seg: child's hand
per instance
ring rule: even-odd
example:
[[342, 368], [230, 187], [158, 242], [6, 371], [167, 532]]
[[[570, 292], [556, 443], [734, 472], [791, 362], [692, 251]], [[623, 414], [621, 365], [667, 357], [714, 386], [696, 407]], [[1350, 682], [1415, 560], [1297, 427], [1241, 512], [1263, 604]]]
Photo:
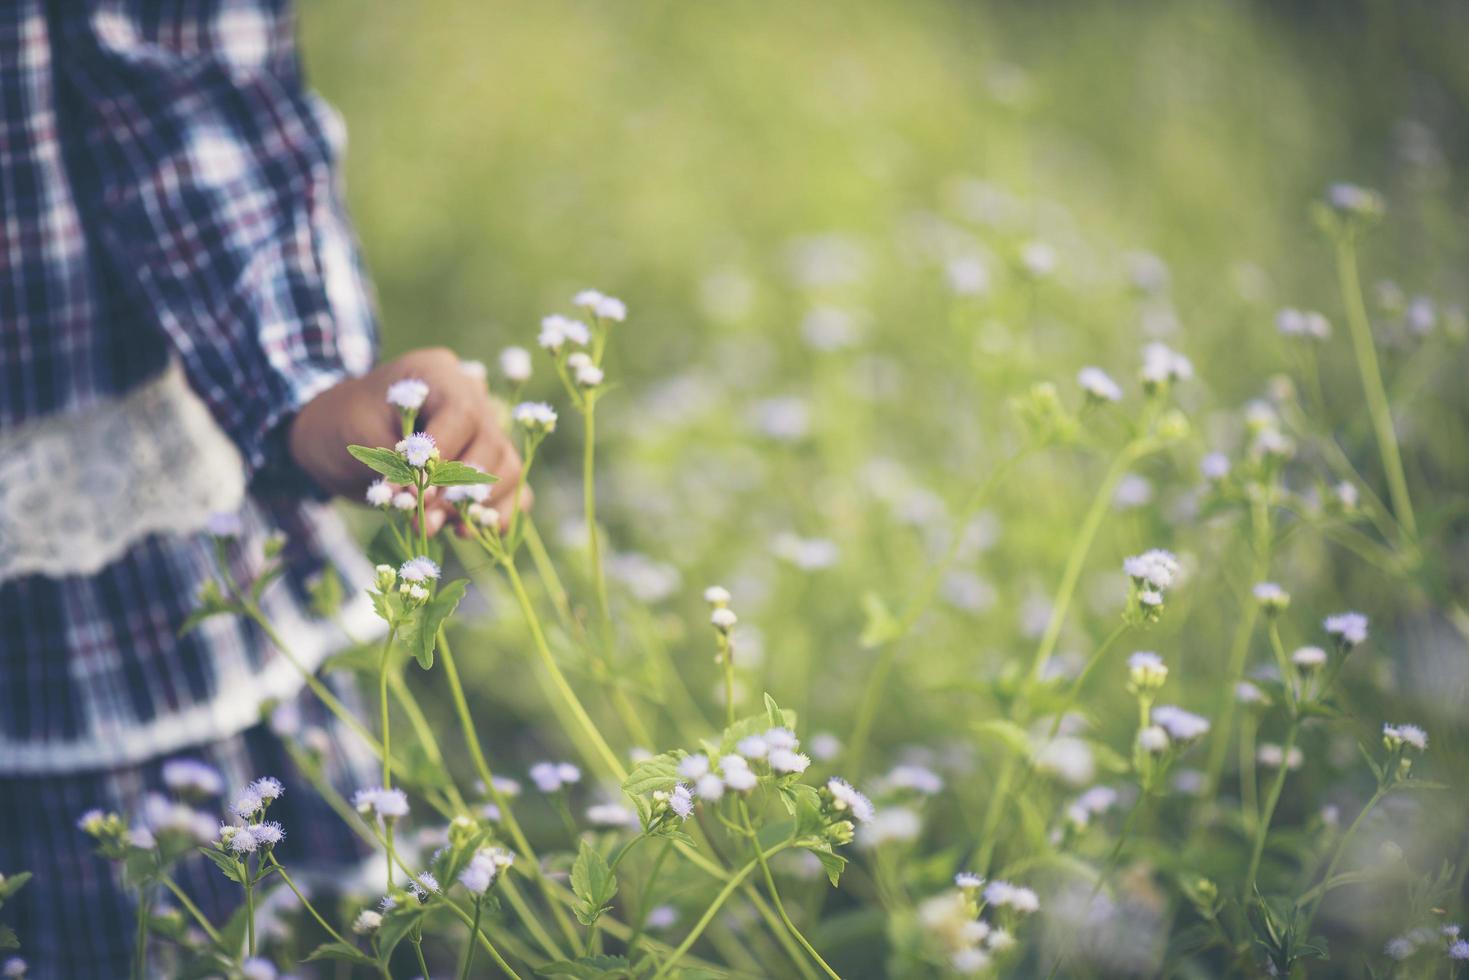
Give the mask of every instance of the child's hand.
[[[323, 393], [302, 408], [290, 427], [289, 448], [293, 458], [321, 487], [333, 493], [357, 499], [376, 475], [346, 452], [349, 444], [391, 448], [402, 436], [399, 411], [385, 400], [389, 384], [405, 378], [419, 378], [429, 385], [429, 394], [419, 413], [416, 428], [433, 436], [444, 459], [463, 460], [499, 477], [489, 501], [507, 520], [521, 472], [521, 460], [507, 433], [501, 428], [483, 381], [465, 373], [456, 354], [445, 348], [427, 348], [409, 353], [377, 367], [367, 375], [344, 381]], [[455, 514], [452, 504], [442, 499], [438, 488], [430, 488], [425, 501], [427, 531], [433, 535]], [[532, 496], [528, 486], [521, 496], [521, 507], [528, 507]]]

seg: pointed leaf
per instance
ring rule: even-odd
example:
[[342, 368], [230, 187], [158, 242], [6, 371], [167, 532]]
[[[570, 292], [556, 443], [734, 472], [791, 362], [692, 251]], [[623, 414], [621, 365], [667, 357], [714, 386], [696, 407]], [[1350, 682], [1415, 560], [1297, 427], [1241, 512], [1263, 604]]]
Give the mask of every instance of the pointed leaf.
[[394, 483], [402, 485], [412, 485], [416, 483], [415, 473], [403, 458], [394, 450], [356, 445], [348, 445], [348, 453]]
[[498, 481], [498, 477], [479, 470], [467, 464], [457, 461], [443, 461], [433, 466], [429, 482], [432, 486], [453, 486], [490, 484]]

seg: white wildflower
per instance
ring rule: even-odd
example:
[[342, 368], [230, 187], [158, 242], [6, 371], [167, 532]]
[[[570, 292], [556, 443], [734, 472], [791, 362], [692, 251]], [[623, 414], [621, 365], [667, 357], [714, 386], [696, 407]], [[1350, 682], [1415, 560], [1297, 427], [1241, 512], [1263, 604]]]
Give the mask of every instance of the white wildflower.
[[388, 387], [386, 396], [389, 403], [405, 411], [416, 411], [421, 409], [430, 391], [428, 384], [419, 378], [406, 378], [394, 382]]
[[1116, 402], [1121, 400], [1123, 393], [1119, 385], [1100, 368], [1087, 366], [1081, 369], [1077, 376], [1077, 383], [1089, 397], [1098, 401]]

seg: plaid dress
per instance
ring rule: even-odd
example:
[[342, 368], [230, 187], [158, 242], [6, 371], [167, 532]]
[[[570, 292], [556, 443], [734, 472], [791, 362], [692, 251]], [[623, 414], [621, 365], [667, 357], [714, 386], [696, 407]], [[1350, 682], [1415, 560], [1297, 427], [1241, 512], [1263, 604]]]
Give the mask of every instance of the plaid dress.
[[[290, 666], [248, 622], [217, 617], [180, 639], [178, 632], [211, 568], [211, 542], [203, 529], [210, 511], [239, 511], [245, 528], [229, 555], [242, 579], [259, 566], [262, 540], [276, 529], [289, 534], [288, 572], [262, 602], [298, 657], [313, 668], [344, 642], [343, 630], [308, 613], [307, 582], [330, 564], [359, 598], [371, 572], [283, 450], [283, 424], [314, 395], [371, 365], [376, 335], [370, 299], [336, 179], [343, 127], [304, 86], [286, 0], [10, 0], [0, 5], [0, 874], [30, 869], [36, 877], [0, 915], [17, 930], [34, 978], [125, 976], [133, 927], [128, 897], [74, 822], [89, 807], [132, 812], [142, 792], [160, 788], [162, 763], [178, 757], [216, 765], [231, 785], [273, 774], [288, 786], [277, 815], [288, 825], [284, 855], [331, 864], [357, 855], [351, 836], [293, 771], [278, 737], [261, 721], [263, 706], [284, 702], [295, 726], [309, 726], [331, 776], [350, 789], [366, 749], [338, 732]], [[196, 862], [181, 874], [211, 915], [223, 918], [234, 891]], [[362, 639], [372, 632], [370, 612], [359, 602], [347, 604], [344, 626]]]

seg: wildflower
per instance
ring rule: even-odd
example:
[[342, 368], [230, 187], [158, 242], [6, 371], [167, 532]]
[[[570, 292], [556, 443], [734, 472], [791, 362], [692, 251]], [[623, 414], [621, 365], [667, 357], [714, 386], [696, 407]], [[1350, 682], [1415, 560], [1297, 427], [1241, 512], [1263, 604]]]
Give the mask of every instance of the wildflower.
[[884, 779], [886, 785], [899, 789], [910, 789], [924, 795], [935, 795], [942, 791], [945, 783], [941, 775], [925, 767], [911, 764], [901, 764], [894, 767]]
[[754, 772], [748, 769], [727, 769], [722, 777], [726, 788], [738, 792], [747, 792], [754, 789], [758, 782], [758, 778]]
[[1361, 613], [1350, 611], [1329, 616], [1323, 621], [1323, 627], [1328, 634], [1337, 638], [1342, 645], [1349, 647], [1359, 645], [1367, 640], [1369, 619]]
[[1323, 314], [1313, 311], [1304, 311], [1291, 308], [1283, 308], [1276, 316], [1276, 326], [1281, 335], [1319, 340], [1326, 340], [1330, 335], [1330, 323]]
[[499, 365], [502, 375], [510, 382], [516, 384], [522, 384], [529, 380], [532, 375], [532, 360], [530, 352], [523, 347], [513, 346], [501, 350], [499, 357]]
[[983, 876], [973, 872], [962, 871], [955, 874], [954, 881], [956, 887], [966, 890], [976, 890], [982, 887], [986, 881]]
[[1236, 685], [1235, 697], [1237, 702], [1248, 705], [1254, 705], [1264, 703], [1267, 699], [1265, 694], [1254, 682], [1243, 680]]
[[922, 821], [917, 811], [909, 807], [889, 806], [877, 813], [872, 820], [862, 825], [857, 837], [858, 846], [864, 849], [872, 849], [890, 842], [908, 842], [916, 839], [922, 833]]
[[369, 787], [357, 791], [352, 798], [352, 804], [358, 812], [367, 815], [374, 815], [382, 819], [394, 819], [406, 816], [410, 810], [407, 796], [401, 789], [377, 787]]
[[[472, 484], [451, 486], [444, 488], [444, 495], [446, 500], [455, 503], [467, 502], [476, 504], [481, 503], [488, 498], [491, 492], [490, 484]], [[484, 472], [481, 468], [471, 465], [471, 468]]]
[[1292, 746], [1288, 754], [1281, 745], [1270, 743], [1263, 743], [1257, 749], [1256, 758], [1258, 763], [1266, 768], [1276, 769], [1281, 768], [1283, 764], [1287, 770], [1298, 770], [1303, 763], [1303, 754], [1298, 747]]
[[176, 793], [187, 796], [204, 797], [217, 796], [223, 792], [224, 786], [223, 780], [218, 771], [206, 763], [191, 759], [172, 759], [163, 765], [161, 775], [165, 786]]
[[153, 833], [145, 827], [135, 827], [129, 830], [126, 839], [131, 846], [144, 850], [153, 850], [157, 845], [157, 840]]
[[361, 935], [366, 935], [375, 931], [382, 925], [383, 917], [379, 912], [369, 909], [362, 909], [354, 920], [352, 926], [354, 933]]
[[522, 402], [513, 409], [512, 416], [514, 421], [530, 433], [543, 434], [554, 432], [557, 420], [557, 414], [551, 406], [542, 402]]
[[1406, 745], [1421, 752], [1426, 750], [1428, 742], [1428, 737], [1425, 731], [1419, 726], [1410, 724], [1396, 725], [1384, 724], [1383, 729], [1384, 741], [1390, 749], [1394, 749]]
[[384, 480], [379, 479], [370, 484], [365, 494], [365, 498], [368, 505], [373, 507], [384, 508], [390, 505], [394, 496], [394, 491], [391, 485]]
[[1103, 401], [1116, 402], [1120, 401], [1123, 393], [1120, 387], [1112, 378], [1099, 368], [1089, 366], [1081, 369], [1077, 376], [1077, 382], [1089, 398], [1099, 402]]
[[725, 588], [717, 585], [706, 588], [703, 594], [704, 600], [712, 606], [721, 606], [728, 605], [732, 598], [731, 593]]
[[582, 363], [575, 368], [575, 379], [578, 385], [583, 388], [596, 388], [604, 382], [604, 371], [593, 363]]
[[1256, 434], [1250, 446], [1250, 453], [1255, 458], [1265, 460], [1286, 460], [1295, 455], [1295, 443], [1273, 426], [1261, 429]]
[[710, 761], [707, 755], [700, 753], [687, 756], [680, 761], [677, 770], [681, 777], [691, 780], [697, 780], [710, 772]]
[[481, 897], [492, 885], [499, 873], [499, 868], [491, 857], [486, 852], [477, 852], [458, 877], [459, 882], [471, 893]]
[[1140, 730], [1137, 739], [1138, 744], [1143, 750], [1152, 754], [1161, 754], [1169, 748], [1170, 740], [1167, 731], [1157, 725], [1151, 725]]
[[804, 754], [789, 749], [775, 748], [768, 753], [768, 760], [772, 770], [778, 773], [802, 773], [809, 767], [810, 758]]
[[274, 777], [262, 777], [252, 782], [248, 788], [250, 792], [266, 801], [278, 799], [285, 792], [282, 783]]
[[1376, 191], [1348, 183], [1340, 182], [1329, 186], [1326, 193], [1326, 202], [1330, 208], [1343, 217], [1352, 218], [1375, 218], [1380, 216], [1385, 209], [1383, 197]]
[[686, 784], [678, 784], [673, 789], [668, 799], [669, 808], [683, 820], [687, 820], [693, 813], [694, 807], [694, 797]]
[[262, 957], [249, 957], [241, 964], [241, 977], [245, 980], [276, 980], [278, 973], [273, 963], [269, 960]]
[[1002, 928], [994, 928], [987, 934], [986, 945], [991, 952], [1005, 952], [1014, 947], [1016, 943], [1014, 936], [1008, 931]]
[[559, 315], [550, 315], [542, 319], [538, 343], [546, 350], [554, 355], [560, 352], [563, 347], [569, 343], [574, 346], [584, 347], [590, 344], [591, 339], [590, 330], [584, 323]]
[[1266, 613], [1276, 613], [1282, 611], [1288, 607], [1290, 600], [1290, 595], [1279, 584], [1272, 582], [1262, 582], [1255, 585], [1252, 590], [1255, 599]]
[[436, 580], [440, 577], [441, 571], [438, 565], [431, 559], [425, 556], [418, 556], [405, 561], [398, 570], [398, 577], [401, 581], [418, 584]]
[[252, 827], [251, 832], [261, 846], [268, 847], [274, 846], [284, 839], [285, 833], [281, 824], [276, 821], [265, 821]]
[[540, 762], [530, 767], [528, 772], [537, 789], [543, 793], [553, 793], [580, 781], [581, 773], [578, 767], [568, 762]]
[[95, 837], [100, 836], [107, 828], [110, 823], [120, 822], [120, 818], [115, 814], [105, 814], [101, 809], [92, 809], [83, 813], [76, 823], [77, 827], [88, 834]]
[[415, 493], [405, 489], [394, 494], [391, 500], [391, 505], [394, 509], [405, 512], [410, 512], [416, 510], [417, 504], [417, 497]]
[[250, 828], [233, 825], [224, 825], [220, 827], [219, 839], [222, 847], [239, 854], [253, 853], [258, 849], [260, 842]]
[[1302, 670], [1309, 671], [1319, 668], [1325, 665], [1327, 661], [1327, 653], [1319, 647], [1313, 646], [1305, 646], [1294, 651], [1290, 658], [1292, 663]]
[[876, 809], [869, 798], [843, 779], [834, 777], [826, 783], [826, 789], [832, 798], [833, 808], [839, 812], [847, 811], [857, 823], [865, 823], [873, 819], [876, 814]]
[[711, 611], [710, 620], [711, 625], [721, 633], [728, 634], [738, 622], [738, 618], [732, 609], [727, 606], [719, 606]]
[[1346, 481], [1341, 481], [1333, 489], [1337, 504], [1344, 510], [1355, 510], [1359, 501], [1359, 491], [1355, 485]]
[[1172, 740], [1180, 742], [1191, 742], [1206, 735], [1210, 727], [1209, 721], [1201, 716], [1172, 705], [1165, 705], [1152, 709], [1153, 722], [1163, 728]]
[[482, 361], [471, 359], [464, 359], [459, 362], [459, 370], [463, 375], [484, 384], [488, 376], [488, 369]]
[[1007, 881], [995, 880], [984, 887], [983, 896], [986, 903], [1001, 907], [1009, 907], [1023, 913], [1032, 913], [1039, 910], [1039, 900], [1035, 892], [1027, 887], [1014, 885]]
[[[216, 835], [217, 825], [213, 817], [194, 808], [186, 803], [172, 801], [159, 794], [151, 793], [144, 796], [141, 806], [140, 820], [149, 830], [161, 834], [179, 835], [197, 844], [212, 842]], [[196, 793], [192, 794], [197, 798], [210, 794]]]
[[28, 971], [28, 965], [25, 960], [18, 956], [14, 956], [6, 959], [0, 969], [0, 975], [10, 980], [18, 980], [26, 975]]
[[627, 312], [625, 303], [617, 298], [603, 294], [596, 290], [587, 289], [577, 293], [573, 300], [573, 304], [591, 311], [598, 319], [620, 322], [625, 320]]
[[1043, 242], [1033, 241], [1027, 243], [1022, 247], [1020, 255], [1020, 263], [1023, 270], [1032, 277], [1038, 279], [1047, 277], [1055, 271], [1057, 261], [1054, 249]]
[[962, 296], [974, 296], [983, 294], [989, 288], [990, 280], [989, 270], [980, 258], [973, 256], [958, 256], [945, 264], [945, 274], [949, 287], [955, 294]]
[[678, 922], [678, 912], [672, 905], [662, 904], [651, 908], [645, 920], [648, 928], [659, 930], [671, 928]]
[[387, 390], [387, 402], [406, 412], [415, 412], [422, 408], [430, 390], [427, 383], [418, 378], [407, 378], [392, 383]]
[[1154, 691], [1162, 687], [1168, 675], [1168, 668], [1156, 653], [1149, 651], [1139, 651], [1130, 656], [1128, 663], [1131, 688], [1136, 692]]
[[707, 773], [696, 780], [694, 791], [699, 798], [711, 802], [716, 802], [722, 798], [725, 790], [725, 784], [721, 777], [713, 773]]
[[413, 468], [423, 468], [430, 460], [439, 458], [439, 452], [435, 441], [432, 436], [425, 432], [417, 432], [402, 439], [395, 445], [395, 449]]
[[747, 759], [760, 759], [765, 758], [769, 751], [769, 746], [765, 738], [759, 735], [751, 735], [741, 739], [736, 745], [736, 750]]
[[1123, 565], [1124, 570], [1140, 587], [1149, 586], [1159, 591], [1170, 588], [1179, 570], [1179, 564], [1176, 557], [1170, 552], [1160, 549], [1153, 549], [1138, 555], [1125, 558]]
[[799, 741], [794, 733], [790, 729], [783, 727], [776, 727], [767, 730], [764, 734], [764, 739], [770, 749], [796, 749], [799, 745]]
[[809, 748], [812, 756], [818, 760], [825, 761], [831, 760], [842, 752], [842, 744], [838, 738], [830, 733], [822, 732], [812, 736], [809, 743]]
[[1450, 959], [1458, 961], [1469, 960], [1469, 941], [1460, 939], [1453, 942], [1448, 949], [1448, 955]]
[[1219, 482], [1226, 478], [1230, 471], [1230, 463], [1228, 458], [1225, 454], [1218, 452], [1211, 452], [1204, 457], [1200, 464], [1200, 474], [1210, 482]]
[[973, 947], [966, 947], [954, 951], [950, 956], [950, 965], [955, 972], [961, 975], [974, 975], [986, 971], [990, 965], [990, 958], [983, 950]]
[[231, 813], [243, 820], [247, 820], [263, 809], [265, 802], [260, 795], [247, 788], [235, 797], [229, 808]]
[[796, 534], [783, 533], [776, 536], [772, 544], [772, 551], [778, 557], [792, 564], [803, 571], [816, 571], [834, 566], [839, 558], [839, 548], [835, 542], [824, 538], [804, 538]]
[[1389, 940], [1384, 947], [1384, 954], [1391, 959], [1398, 961], [1406, 960], [1416, 952], [1418, 944], [1409, 936], [1400, 936]]
[[214, 513], [209, 516], [206, 523], [206, 529], [209, 534], [217, 538], [238, 538], [243, 530], [242, 518], [236, 513]]
[[1140, 374], [1146, 388], [1151, 391], [1171, 382], [1187, 380], [1193, 377], [1193, 367], [1189, 359], [1158, 341], [1145, 346], [1143, 352], [1143, 363]]
[[419, 874], [409, 885], [410, 892], [422, 903], [427, 902], [429, 896], [441, 893], [441, 887], [435, 875], [428, 871]]

